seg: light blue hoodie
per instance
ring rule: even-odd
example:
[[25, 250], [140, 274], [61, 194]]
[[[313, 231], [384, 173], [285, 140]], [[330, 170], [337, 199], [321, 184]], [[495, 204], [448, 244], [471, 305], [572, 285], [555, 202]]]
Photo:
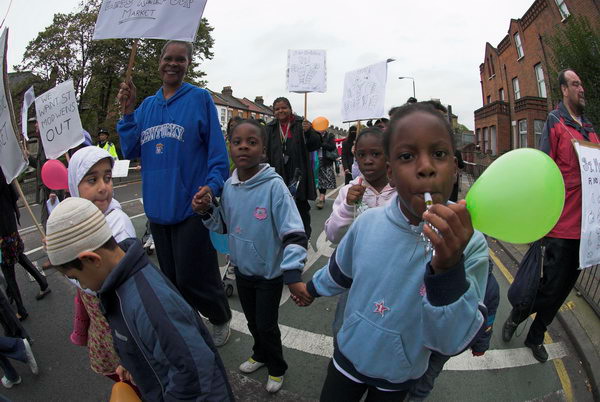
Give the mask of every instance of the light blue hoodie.
[[259, 172], [244, 183], [238, 179], [237, 169], [225, 184], [219, 207], [206, 216], [204, 223], [207, 228], [216, 232], [229, 234], [230, 260], [242, 275], [272, 279], [284, 275], [285, 284], [300, 282], [302, 272], [307, 255], [307, 240], [302, 221], [294, 201], [282, 178], [267, 164], [261, 164]]
[[424, 243], [420, 236], [423, 227], [411, 226], [399, 208], [396, 194], [385, 207], [370, 209], [360, 215], [347, 233], [330, 259], [329, 264], [315, 273], [308, 285], [309, 292], [314, 296], [333, 296], [349, 289], [343, 324], [336, 337], [336, 348], [334, 352], [334, 363], [339, 370], [363, 382], [380, 388], [394, 390], [405, 389], [410, 381], [418, 378], [426, 371], [431, 349], [446, 355], [454, 355], [467, 348], [485, 322], [480, 307], [484, 296], [488, 272], [488, 253], [487, 244], [482, 234], [476, 231], [470, 240], [458, 265], [441, 274], [434, 274], [429, 264], [431, 256], [425, 253]]

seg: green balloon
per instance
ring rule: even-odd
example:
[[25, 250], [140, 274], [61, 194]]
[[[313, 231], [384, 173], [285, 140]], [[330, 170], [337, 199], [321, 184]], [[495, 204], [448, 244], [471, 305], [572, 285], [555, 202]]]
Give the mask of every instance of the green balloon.
[[496, 239], [513, 243], [530, 243], [543, 237], [555, 226], [562, 212], [565, 199], [565, 188], [562, 175], [557, 165], [547, 154], [533, 148], [521, 148], [502, 155], [487, 168], [473, 185], [466, 196], [467, 208], [470, 212], [474, 228]]

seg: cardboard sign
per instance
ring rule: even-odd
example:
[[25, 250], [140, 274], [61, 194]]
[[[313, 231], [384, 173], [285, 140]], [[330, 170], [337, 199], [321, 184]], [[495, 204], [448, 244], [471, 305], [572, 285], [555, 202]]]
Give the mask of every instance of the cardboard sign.
[[195, 38], [207, 0], [103, 0], [95, 27], [93, 40], [120, 38], [142, 38], [176, 40], [193, 42]]
[[129, 172], [130, 160], [116, 160], [114, 163], [112, 171], [112, 177], [114, 178], [127, 177]]
[[302, 93], [311, 92], [326, 92], [327, 87], [326, 74], [326, 50], [288, 50], [287, 86], [288, 92], [298, 92]]
[[28, 164], [25, 158], [17, 140], [15, 128], [13, 125], [11, 103], [10, 103], [7, 78], [6, 57], [8, 33], [8, 29], [5, 28], [0, 39], [0, 64], [1, 68], [0, 77], [0, 166], [7, 182], [10, 183], [26, 168]]
[[600, 264], [600, 145], [588, 142], [580, 141], [574, 141], [573, 143], [578, 156], [581, 174], [582, 202], [582, 213], [580, 249], [579, 253], [580, 267], [585, 268]]
[[35, 99], [36, 116], [45, 153], [48, 159], [56, 159], [65, 153], [70, 149], [84, 142], [83, 130], [80, 119], [76, 97], [72, 80], [68, 80], [58, 85]]
[[384, 107], [385, 101], [385, 91], [387, 76], [387, 61], [383, 61], [360, 69], [348, 72], [345, 75], [343, 96], [342, 103], [342, 118], [344, 122], [347, 122], [372, 119], [381, 117], [385, 115]]

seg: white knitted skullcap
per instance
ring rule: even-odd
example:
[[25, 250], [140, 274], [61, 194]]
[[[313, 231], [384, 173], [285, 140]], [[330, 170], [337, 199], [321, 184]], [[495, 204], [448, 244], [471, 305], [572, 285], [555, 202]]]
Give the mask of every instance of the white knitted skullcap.
[[76, 259], [80, 252], [93, 251], [101, 247], [113, 235], [102, 212], [90, 201], [82, 198], [72, 197], [64, 200], [53, 210], [48, 219], [46, 236], [47, 254], [52, 265], [61, 265]]

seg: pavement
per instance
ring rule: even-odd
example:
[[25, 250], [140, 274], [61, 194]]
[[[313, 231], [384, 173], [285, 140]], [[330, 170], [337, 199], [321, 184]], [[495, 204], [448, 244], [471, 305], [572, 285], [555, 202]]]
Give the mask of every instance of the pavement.
[[[511, 310], [505, 296], [520, 257], [506, 245], [490, 240], [489, 244], [494, 263], [494, 272], [501, 289], [501, 299], [490, 349], [483, 357], [474, 358], [469, 351], [451, 359], [438, 379], [429, 401], [583, 401], [599, 400], [592, 393], [593, 378], [587, 372], [582, 355], [591, 352], [579, 348], [564, 324], [557, 319], [549, 328], [548, 348], [551, 356], [549, 362], [540, 365], [523, 345], [524, 329], [520, 328], [510, 343], [504, 343], [501, 338], [501, 326]], [[29, 280], [22, 269], [17, 269], [17, 275], [25, 303], [31, 316], [23, 323], [34, 339], [33, 349], [40, 366], [40, 375], [34, 376], [27, 371], [27, 366], [15, 363], [24, 383], [9, 390], [0, 389], [1, 395], [14, 401], [105, 401], [109, 399], [112, 382], [90, 370], [85, 348], [73, 346], [68, 339], [72, 326], [73, 288], [56, 270], [45, 271], [53, 292], [41, 301], [36, 301], [37, 285]], [[332, 336], [331, 325], [338, 298], [319, 298], [309, 308], [299, 308], [289, 301], [289, 292], [285, 288], [280, 305], [280, 325], [285, 358], [290, 366], [282, 392], [271, 396], [263, 389], [267, 374], [263, 369], [246, 376], [238, 372], [237, 367], [251, 352], [252, 343], [236, 292], [229, 299], [233, 314], [231, 339], [219, 351], [229, 373], [229, 378], [237, 398], [242, 401], [313, 401], [318, 399], [332, 351]], [[324, 240], [323, 225], [331, 211], [333, 200], [337, 193], [330, 192], [324, 209], [311, 211], [313, 235], [309, 257], [303, 277], [307, 281], [314, 272], [325, 265], [335, 246]], [[124, 210], [131, 218], [139, 238], [144, 233], [146, 220], [141, 201], [141, 186], [139, 182], [115, 187], [115, 198], [121, 202]], [[22, 233], [28, 256], [39, 264], [45, 260], [37, 234], [27, 213], [22, 210]], [[584, 301], [575, 295], [573, 311], [584, 310]], [[582, 326], [587, 328], [598, 316], [589, 316]], [[598, 330], [590, 327], [590, 334], [599, 334]], [[34, 207], [34, 213], [39, 216], [38, 207]]]

